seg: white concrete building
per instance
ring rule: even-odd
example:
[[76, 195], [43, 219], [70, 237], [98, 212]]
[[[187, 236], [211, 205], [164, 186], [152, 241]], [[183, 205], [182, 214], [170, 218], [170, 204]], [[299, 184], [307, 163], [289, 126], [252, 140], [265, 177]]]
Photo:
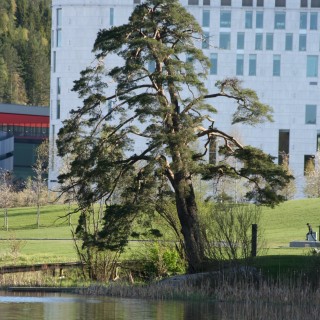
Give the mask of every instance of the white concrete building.
[[[275, 157], [280, 161], [279, 153], [284, 152], [289, 154], [291, 167], [295, 175], [298, 186], [298, 197], [303, 197], [304, 166], [307, 160], [314, 155], [320, 147], [320, 92], [319, 88], [320, 18], [320, 0], [181, 0], [182, 5], [192, 13], [202, 26], [208, 40], [202, 44], [202, 48], [212, 62], [208, 84], [209, 91], [213, 91], [216, 80], [235, 76], [243, 81], [243, 86], [256, 90], [261, 101], [272, 106], [274, 110], [274, 122], [262, 124], [255, 127], [230, 125], [230, 115], [233, 107], [226, 103], [220, 104], [216, 101], [212, 101], [219, 111], [216, 122], [218, 128], [228, 130], [239, 136], [242, 142], [261, 148]], [[79, 78], [79, 73], [92, 62], [94, 57], [91, 51], [97, 32], [101, 29], [125, 23], [134, 7], [141, 0], [52, 0], [52, 56], [51, 79], [51, 118], [50, 137], [53, 144], [57, 133], [70, 110], [80, 105], [76, 93], [72, 92], [73, 81]], [[49, 179], [53, 184], [56, 179], [59, 165], [52, 153]]]

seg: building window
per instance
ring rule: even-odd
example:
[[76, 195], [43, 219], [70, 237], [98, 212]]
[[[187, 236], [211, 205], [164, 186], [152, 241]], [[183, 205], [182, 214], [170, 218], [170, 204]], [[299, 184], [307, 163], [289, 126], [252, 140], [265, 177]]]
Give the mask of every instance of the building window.
[[61, 29], [57, 29], [56, 32], [56, 45], [57, 47], [61, 47], [62, 37], [62, 31]]
[[211, 62], [210, 70], [210, 74], [213, 75], [217, 75], [218, 67], [218, 58], [217, 53], [211, 53], [210, 56], [210, 64]]
[[308, 7], [308, 0], [301, 0], [300, 5], [301, 8]]
[[281, 68], [281, 59], [280, 55], [273, 55], [273, 76], [280, 76]]
[[255, 50], [263, 50], [263, 34], [261, 33], [257, 33], [255, 37]]
[[286, 0], [275, 0], [275, 7], [286, 7]]
[[285, 39], [285, 50], [288, 51], [292, 51], [293, 49], [293, 34], [291, 33], [287, 33]]
[[284, 157], [288, 157], [289, 153], [290, 137], [290, 131], [288, 130], [279, 130], [279, 134], [278, 151], [278, 164], [282, 165], [284, 161]]
[[54, 74], [56, 71], [56, 51], [53, 51], [53, 54], [52, 61], [53, 59], [52, 63], [52, 67]]
[[236, 75], [238, 76], [242, 76], [244, 73], [244, 55], [242, 54], [237, 54], [236, 67]]
[[311, 0], [311, 8], [320, 8], [320, 0]]
[[52, 125], [51, 142], [51, 170], [54, 170], [55, 160], [55, 125]]
[[58, 98], [57, 102], [56, 115], [56, 119], [60, 119], [60, 101]]
[[256, 28], [262, 29], [263, 27], [263, 12], [261, 11], [257, 11], [256, 14]]
[[221, 31], [220, 36], [219, 47], [222, 49], [228, 49], [228, 50], [230, 49], [231, 37], [230, 33], [222, 32]]
[[277, 29], [285, 29], [286, 16], [285, 12], [275, 12], [274, 28]]
[[242, 6], [251, 6], [252, 8], [253, 4], [253, 0], [242, 0]]
[[114, 24], [114, 8], [110, 8], [109, 17], [110, 22], [110, 26], [113, 26]]
[[203, 34], [202, 49], [209, 49], [209, 39], [210, 37], [209, 32], [204, 32]]
[[257, 7], [263, 7], [264, 5], [264, 0], [257, 0]]
[[316, 123], [317, 105], [306, 105], [305, 112], [305, 123], [308, 124], [316, 124]]
[[221, 0], [221, 6], [231, 6], [231, 0]]
[[56, 21], [57, 27], [61, 27], [62, 25], [62, 9], [60, 8], [59, 7], [56, 11]]
[[305, 176], [308, 172], [312, 172], [315, 168], [315, 156], [313, 155], [304, 155], [304, 172]]
[[306, 30], [307, 28], [307, 12], [300, 12], [300, 29], [302, 30]]
[[318, 28], [318, 13], [316, 12], [311, 12], [310, 15], [310, 30], [317, 30]]
[[202, 19], [202, 26], [205, 27], [210, 27], [210, 11], [208, 10], [203, 10]]
[[191, 5], [199, 5], [199, 0], [188, 0], [188, 4]]
[[220, 27], [225, 28], [230, 28], [231, 26], [231, 11], [221, 11], [220, 14]]
[[57, 26], [56, 33], [56, 45], [57, 47], [61, 47], [61, 43], [62, 29], [61, 31], [62, 23], [62, 9], [60, 8], [59, 7], [56, 11], [56, 22]]
[[59, 76], [57, 79], [57, 95], [60, 95], [61, 93], [61, 79]]
[[245, 37], [245, 33], [241, 32], [238, 32], [237, 35], [237, 49], [242, 50], [244, 49]]
[[245, 14], [245, 28], [247, 29], [251, 29], [252, 27], [252, 18], [253, 14], [252, 11], [246, 11]]
[[273, 50], [273, 33], [267, 33], [266, 36], [266, 50]]
[[256, 55], [254, 54], [250, 54], [249, 57], [249, 76], [255, 76], [256, 74]]
[[318, 56], [314, 55], [308, 55], [307, 58], [307, 77], [317, 77], [318, 75]]
[[307, 35], [305, 34], [300, 34], [299, 37], [299, 51], [306, 51], [306, 49]]
[[203, 0], [203, 5], [209, 5], [210, 7], [210, 0]]

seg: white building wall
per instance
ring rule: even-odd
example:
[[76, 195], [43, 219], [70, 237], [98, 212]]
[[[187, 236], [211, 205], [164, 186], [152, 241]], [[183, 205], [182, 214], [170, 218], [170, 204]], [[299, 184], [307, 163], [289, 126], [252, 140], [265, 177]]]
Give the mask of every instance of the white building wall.
[[[211, 101], [220, 110], [216, 116], [218, 128], [230, 130], [234, 134], [240, 136], [243, 143], [262, 148], [266, 152], [278, 158], [279, 130], [290, 130], [290, 165], [297, 179], [299, 190], [297, 196], [303, 197], [304, 155], [314, 155], [317, 147], [317, 132], [320, 128], [320, 94], [318, 77], [306, 77], [307, 55], [319, 56], [320, 42], [320, 8], [310, 8], [310, 0], [307, 8], [300, 8], [300, 0], [286, 0], [286, 8], [275, 7], [275, 0], [264, 0], [264, 7], [256, 7], [256, 0], [253, 0], [253, 7], [242, 7], [242, 0], [232, 0], [232, 6], [220, 6], [220, 0], [211, 0], [211, 5], [202, 5], [204, 0], [199, 0], [199, 5], [188, 5], [188, 0], [180, 1], [194, 15], [202, 26], [203, 10], [210, 10], [210, 27], [202, 28], [210, 34], [210, 47], [203, 50], [210, 57], [210, 53], [216, 53], [218, 58], [218, 75], [210, 75], [207, 82], [209, 91], [213, 91], [215, 80], [236, 76], [236, 54], [244, 54], [244, 75], [238, 77], [243, 81], [243, 85], [256, 90], [262, 102], [272, 105], [274, 112], [274, 122], [262, 124], [253, 127], [236, 125], [230, 126], [230, 115], [234, 107], [230, 102]], [[112, 21], [115, 26], [126, 23], [134, 5], [134, 0], [52, 0], [52, 33], [53, 37], [51, 79], [51, 130], [50, 137], [52, 142], [61, 127], [61, 121], [67, 118], [70, 110], [81, 105], [76, 93], [72, 92], [73, 81], [79, 78], [79, 73], [93, 61], [94, 56], [91, 51], [98, 30], [111, 27]], [[316, 124], [305, 124], [305, 105], [317, 105]], [[275, 12], [286, 12], [286, 26], [284, 30], [274, 29]], [[219, 49], [219, 32], [229, 32], [231, 37], [230, 49]], [[220, 11], [231, 10], [231, 28], [220, 28]], [[281, 55], [281, 76], [273, 76], [273, 55]], [[55, 181], [59, 171], [55, 156], [51, 154], [50, 181]], [[257, 58], [256, 76], [248, 76], [250, 54], [255, 54]], [[300, 30], [300, 12], [308, 12], [308, 30]], [[285, 51], [285, 33], [293, 33], [293, 51]], [[310, 12], [318, 12], [318, 23], [317, 30], [310, 30]], [[237, 49], [237, 32], [245, 32], [245, 46], [243, 50]], [[307, 34], [307, 51], [299, 51], [299, 34]], [[253, 11], [252, 29], [245, 29], [245, 19], [246, 11]], [[255, 50], [256, 33], [263, 33], [263, 50]], [[255, 28], [257, 11], [263, 11], [263, 28]], [[266, 33], [273, 33], [273, 50], [266, 50]], [[57, 10], [61, 10], [61, 22], [58, 26]], [[58, 46], [57, 33], [61, 33], [61, 46]], [[57, 101], [60, 101], [60, 116], [58, 112]], [[58, 94], [58, 77], [60, 82], [60, 94]], [[116, 60], [107, 63], [117, 63]]]

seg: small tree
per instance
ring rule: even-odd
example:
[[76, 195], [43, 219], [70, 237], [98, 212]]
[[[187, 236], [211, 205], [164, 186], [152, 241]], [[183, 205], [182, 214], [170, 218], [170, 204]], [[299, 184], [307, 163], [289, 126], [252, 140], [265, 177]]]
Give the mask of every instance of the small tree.
[[33, 167], [34, 175], [35, 173], [34, 180], [34, 188], [36, 197], [37, 215], [36, 224], [39, 229], [40, 223], [40, 207], [43, 202], [43, 197], [44, 193], [47, 194], [47, 189], [46, 182], [48, 171], [49, 148], [48, 140], [45, 140], [40, 144], [36, 150], [36, 161]]
[[[252, 224], [259, 224], [261, 213], [261, 208], [252, 204], [239, 204], [224, 202], [214, 204], [210, 213], [203, 217], [204, 226], [206, 230], [207, 240], [206, 252], [208, 257], [212, 258], [218, 261], [225, 261], [238, 262], [241, 260], [251, 258], [251, 228]], [[261, 247], [262, 241], [259, 241]], [[261, 238], [261, 232], [259, 236]]]
[[13, 193], [12, 180], [11, 172], [5, 170], [1, 170], [0, 173], [0, 195], [1, 193], [0, 201], [0, 205], [2, 209], [3, 207], [4, 213], [4, 228], [8, 231], [9, 227], [8, 214], [8, 208], [12, 206], [14, 197]]
[[308, 159], [310, 160], [306, 163], [305, 174], [305, 186], [304, 191], [305, 195], [311, 198], [316, 198], [320, 197], [320, 152], [318, 151], [315, 156], [314, 158]]
[[[296, 184], [294, 180], [291, 180], [287, 185], [283, 187], [283, 188], [280, 192], [280, 194], [284, 196], [286, 200], [288, 200], [293, 199], [296, 193], [297, 189]], [[293, 173], [289, 165], [289, 155], [285, 154], [282, 154], [282, 166], [284, 169], [288, 174], [289, 175], [293, 175]]]

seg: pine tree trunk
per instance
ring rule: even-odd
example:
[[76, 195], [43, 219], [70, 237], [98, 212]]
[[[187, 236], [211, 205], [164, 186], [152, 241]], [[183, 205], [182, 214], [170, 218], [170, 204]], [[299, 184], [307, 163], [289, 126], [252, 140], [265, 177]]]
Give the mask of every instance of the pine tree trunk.
[[188, 272], [193, 273], [201, 270], [202, 265], [204, 260], [204, 240], [199, 221], [198, 216], [198, 212], [193, 188], [192, 183], [190, 177], [185, 179], [181, 180], [175, 185], [177, 186], [176, 193], [176, 206], [178, 214], [179, 219], [181, 224], [181, 231], [183, 235], [185, 244], [185, 250], [187, 258], [188, 264]]

